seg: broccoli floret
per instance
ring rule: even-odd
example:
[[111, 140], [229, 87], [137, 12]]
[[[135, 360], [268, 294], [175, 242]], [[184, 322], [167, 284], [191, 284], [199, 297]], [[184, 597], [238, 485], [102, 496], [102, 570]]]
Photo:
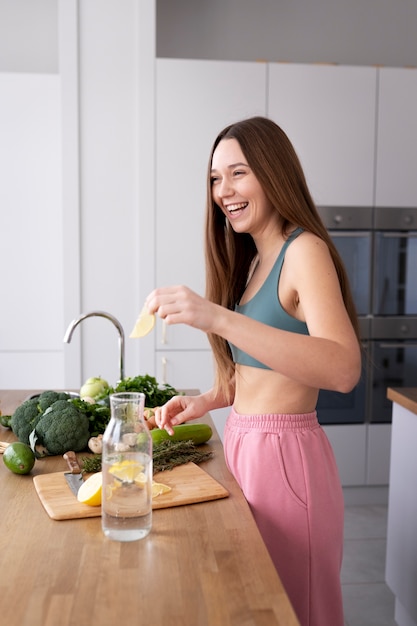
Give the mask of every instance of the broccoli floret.
[[84, 450], [87, 446], [88, 441], [90, 437], [89, 426], [89, 421], [85, 414], [76, 408], [70, 400], [58, 400], [51, 405], [45, 412], [37, 423], [35, 428], [35, 432], [39, 442], [46, 448], [49, 454], [54, 455], [60, 455], [70, 450], [77, 452]]
[[38, 397], [24, 401], [24, 402], [16, 409], [11, 418], [10, 425], [13, 432], [20, 441], [26, 444], [29, 444], [29, 435], [35, 427], [42, 415], [38, 406]]
[[69, 394], [65, 392], [60, 392], [49, 390], [42, 392], [38, 398], [38, 406], [41, 413], [44, 413], [52, 404], [58, 400], [66, 400], [70, 398]]

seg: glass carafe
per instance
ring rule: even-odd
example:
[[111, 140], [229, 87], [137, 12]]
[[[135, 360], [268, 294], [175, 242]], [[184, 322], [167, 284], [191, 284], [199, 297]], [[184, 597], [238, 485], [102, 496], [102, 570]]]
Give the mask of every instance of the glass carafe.
[[135, 541], [148, 536], [152, 526], [152, 439], [144, 418], [144, 394], [133, 392], [123, 392], [110, 395], [111, 418], [103, 436], [102, 465], [102, 530], [108, 538], [118, 541]]

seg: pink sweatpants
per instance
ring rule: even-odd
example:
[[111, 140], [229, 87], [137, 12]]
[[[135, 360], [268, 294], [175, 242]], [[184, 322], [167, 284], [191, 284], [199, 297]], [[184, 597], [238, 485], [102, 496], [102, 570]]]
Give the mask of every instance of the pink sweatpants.
[[239, 415], [232, 409], [225, 426], [224, 447], [227, 465], [239, 484], [249, 504], [261, 534], [300, 622], [301, 626], [344, 626], [340, 577], [343, 549], [343, 531], [344, 503], [338, 471], [330, 444], [317, 419], [316, 413], [294, 414]]

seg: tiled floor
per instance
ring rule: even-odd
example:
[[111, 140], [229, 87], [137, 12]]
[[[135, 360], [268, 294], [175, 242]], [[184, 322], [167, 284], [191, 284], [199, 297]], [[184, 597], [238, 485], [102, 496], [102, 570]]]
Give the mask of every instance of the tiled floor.
[[345, 620], [345, 626], [395, 626], [394, 613], [394, 597], [391, 591], [385, 583], [385, 565], [387, 521], [387, 506], [347, 506], [345, 510], [345, 534], [344, 557], [341, 576], [344, 602]]

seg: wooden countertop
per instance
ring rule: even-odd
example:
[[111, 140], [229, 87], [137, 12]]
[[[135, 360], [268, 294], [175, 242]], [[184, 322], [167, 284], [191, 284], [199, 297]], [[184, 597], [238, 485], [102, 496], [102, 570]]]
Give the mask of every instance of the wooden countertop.
[[[300, 626], [298, 622], [240, 489], [226, 467], [221, 442], [209, 415], [201, 420], [212, 425], [214, 434], [210, 443], [215, 457], [200, 466], [229, 490], [230, 496], [221, 500], [153, 511], [153, 529], [145, 540], [129, 543], [112, 542], [103, 536], [100, 518], [59, 521], [51, 520], [41, 505], [33, 484], [33, 475], [66, 470], [66, 465], [61, 456], [37, 460], [31, 474], [24, 476], [14, 475], [0, 461], [0, 612], [3, 622], [11, 626], [55, 626], [120, 625], [127, 626], [239, 626], [246, 624], [253, 626]], [[0, 410], [9, 415], [33, 390], [0, 391]], [[14, 433], [0, 426], [0, 441], [15, 441]]]
[[407, 409], [417, 415], [417, 386], [412, 388], [388, 388], [387, 393], [388, 399], [398, 404], [404, 408]]

